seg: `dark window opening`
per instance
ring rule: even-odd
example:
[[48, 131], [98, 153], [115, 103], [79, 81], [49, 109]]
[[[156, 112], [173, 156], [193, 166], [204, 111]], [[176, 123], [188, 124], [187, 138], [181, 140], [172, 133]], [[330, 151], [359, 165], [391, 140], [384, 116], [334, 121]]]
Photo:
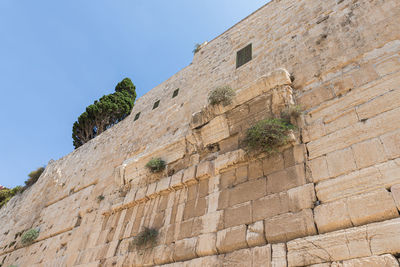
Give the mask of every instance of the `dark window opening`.
[[154, 103], [153, 108], [153, 109], [157, 108], [159, 106], [160, 100], [158, 100]]
[[134, 121], [138, 120], [140, 116], [140, 113], [142, 112], [139, 112], [135, 115], [134, 120]]
[[179, 91], [179, 87], [178, 89], [174, 90], [172, 97], [173, 98], [174, 98], [178, 95]]
[[236, 63], [236, 68], [238, 68], [243, 65], [250, 61], [252, 58], [252, 44], [250, 44], [248, 45], [237, 52]]

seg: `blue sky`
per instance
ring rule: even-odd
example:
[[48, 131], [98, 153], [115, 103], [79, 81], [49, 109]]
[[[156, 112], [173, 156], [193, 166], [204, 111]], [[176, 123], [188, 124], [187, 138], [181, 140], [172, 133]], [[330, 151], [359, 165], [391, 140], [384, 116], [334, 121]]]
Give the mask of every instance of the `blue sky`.
[[196, 1], [178, 0], [172, 1], [150, 0], [70, 0], [66, 1], [36, 0], [0, 0], [0, 87], [2, 99], [0, 107], [0, 118], [2, 125], [0, 132], [0, 184], [9, 187], [23, 184], [29, 172], [46, 164], [51, 159], [56, 160], [72, 151], [72, 124], [90, 103], [104, 95], [112, 93], [117, 83], [125, 77], [130, 77], [136, 86], [139, 97], [191, 63], [194, 44], [211, 40], [267, 2], [259, 0], [210, 0]]

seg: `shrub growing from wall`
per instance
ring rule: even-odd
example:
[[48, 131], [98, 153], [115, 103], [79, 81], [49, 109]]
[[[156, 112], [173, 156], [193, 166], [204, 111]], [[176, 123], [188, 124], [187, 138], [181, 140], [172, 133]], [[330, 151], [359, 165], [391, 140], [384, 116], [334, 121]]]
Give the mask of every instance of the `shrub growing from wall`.
[[270, 154], [276, 152], [278, 147], [285, 145], [289, 142], [289, 134], [291, 130], [296, 128], [285, 119], [272, 118], [268, 118], [270, 119], [265, 119], [258, 122], [255, 125], [248, 129], [245, 141], [248, 150], [253, 151], [266, 152]]
[[166, 165], [165, 161], [160, 158], [152, 158], [146, 165], [147, 168], [153, 173], [157, 173], [163, 171], [165, 169]]
[[21, 238], [21, 243], [24, 245], [28, 245], [32, 243], [39, 235], [39, 230], [35, 228], [32, 228], [24, 233]]
[[234, 90], [231, 87], [227, 86], [223, 86], [215, 89], [210, 93], [208, 99], [210, 104], [212, 105], [223, 104], [223, 106], [226, 106], [232, 103], [233, 98], [236, 94]]

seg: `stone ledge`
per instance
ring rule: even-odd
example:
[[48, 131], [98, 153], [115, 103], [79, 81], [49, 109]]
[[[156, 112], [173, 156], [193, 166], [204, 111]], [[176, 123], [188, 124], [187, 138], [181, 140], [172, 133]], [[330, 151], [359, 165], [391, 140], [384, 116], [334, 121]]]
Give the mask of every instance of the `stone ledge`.
[[288, 260], [289, 266], [302, 266], [329, 262], [347, 260], [355, 258], [367, 257], [375, 255], [388, 254], [386, 253], [396, 254], [400, 252], [400, 218], [390, 220], [337, 231], [319, 235], [296, 239], [288, 242]]
[[220, 171], [240, 162], [245, 159], [245, 153], [241, 148], [218, 156], [214, 161], [203, 161], [198, 164], [190, 166], [188, 168], [181, 170], [172, 176], [164, 177], [157, 181], [146, 186], [136, 189], [131, 189], [126, 196], [123, 203], [119, 203], [112, 206], [101, 211], [102, 214], [106, 216], [131, 207], [141, 203], [146, 202], [160, 195], [179, 190], [182, 188], [199, 182], [199, 180], [211, 178], [214, 174], [218, 174]]

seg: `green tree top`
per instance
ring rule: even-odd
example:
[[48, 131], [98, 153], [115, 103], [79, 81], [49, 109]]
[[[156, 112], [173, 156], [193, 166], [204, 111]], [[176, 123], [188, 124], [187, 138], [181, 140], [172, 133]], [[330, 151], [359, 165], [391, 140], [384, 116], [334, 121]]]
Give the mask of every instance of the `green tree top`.
[[115, 92], [109, 95], [105, 95], [87, 107], [85, 112], [83, 112], [73, 126], [73, 132], [72, 134], [74, 147], [77, 148], [103, 132], [104, 131], [122, 120], [129, 115], [133, 107], [136, 96], [135, 86], [129, 78], [126, 78], [119, 82], [115, 88]]

